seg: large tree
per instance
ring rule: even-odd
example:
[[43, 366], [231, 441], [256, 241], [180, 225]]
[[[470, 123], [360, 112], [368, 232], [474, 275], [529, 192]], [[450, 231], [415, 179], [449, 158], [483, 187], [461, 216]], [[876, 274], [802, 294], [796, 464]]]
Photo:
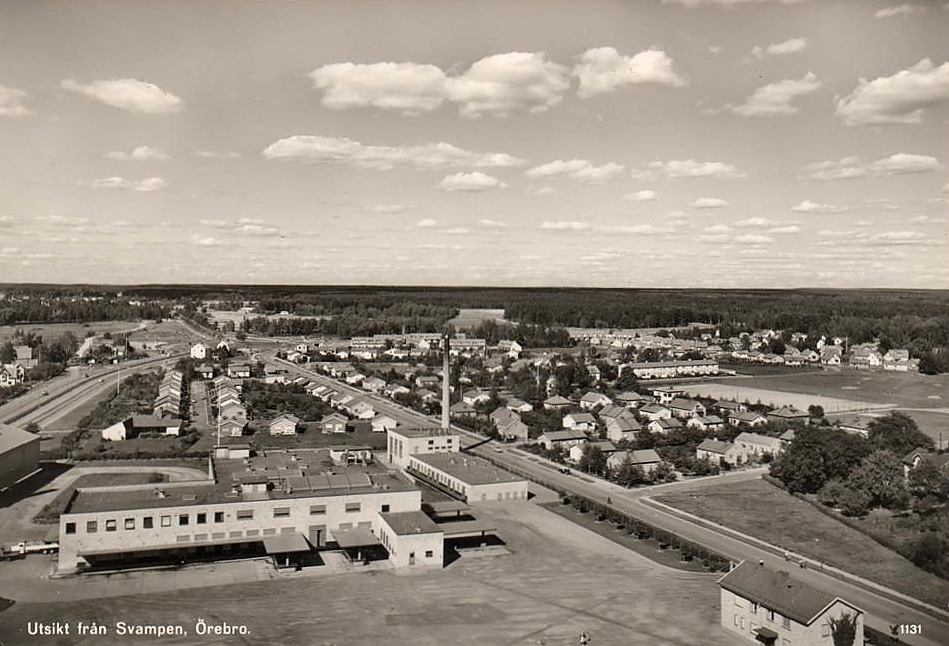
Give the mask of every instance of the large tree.
[[860, 465], [852, 471], [847, 481], [847, 486], [852, 489], [866, 492], [869, 496], [871, 506], [881, 506], [887, 508], [904, 508], [907, 501], [907, 494], [901, 460], [896, 454], [886, 450], [877, 450], [864, 458]]
[[794, 442], [770, 465], [771, 475], [780, 479], [790, 491], [804, 493], [817, 493], [827, 481], [836, 478], [845, 479], [851, 471], [870, 451], [869, 443], [861, 436], [849, 434], [838, 429], [828, 429], [808, 426], [797, 430]]
[[871, 421], [868, 427], [868, 434], [870, 441], [876, 449], [891, 451], [897, 455], [902, 456], [917, 448], [931, 449], [935, 446], [932, 438], [920, 431], [915, 421], [904, 413], [892, 412], [886, 416], [877, 418]]

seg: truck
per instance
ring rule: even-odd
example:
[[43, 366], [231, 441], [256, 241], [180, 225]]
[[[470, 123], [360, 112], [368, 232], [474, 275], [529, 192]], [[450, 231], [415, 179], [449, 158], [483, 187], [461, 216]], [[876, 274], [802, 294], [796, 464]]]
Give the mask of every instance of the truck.
[[58, 542], [32, 541], [21, 541], [10, 546], [9, 551], [13, 553], [25, 555], [35, 553], [51, 554], [58, 552], [59, 546]]

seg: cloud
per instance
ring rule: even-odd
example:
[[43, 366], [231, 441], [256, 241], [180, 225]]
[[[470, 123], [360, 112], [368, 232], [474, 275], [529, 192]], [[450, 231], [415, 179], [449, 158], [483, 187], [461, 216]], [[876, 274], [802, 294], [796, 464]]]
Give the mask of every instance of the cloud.
[[588, 223], [575, 221], [545, 221], [539, 226], [543, 230], [576, 231], [584, 231], [590, 229], [590, 225]]
[[580, 159], [558, 160], [529, 169], [524, 174], [529, 178], [534, 179], [558, 176], [565, 176], [580, 182], [596, 184], [601, 184], [616, 178], [623, 172], [624, 166], [611, 162], [598, 167], [589, 161]]
[[881, 9], [874, 13], [874, 18], [883, 18], [899, 16], [901, 15], [906, 16], [913, 13], [920, 12], [924, 10], [922, 7], [917, 8], [907, 4], [903, 4], [898, 6], [888, 7]]
[[465, 150], [444, 142], [410, 146], [378, 146], [368, 145], [346, 138], [300, 135], [296, 135], [275, 141], [263, 150], [263, 158], [351, 165], [356, 167], [380, 170], [389, 170], [399, 166], [421, 169], [458, 168], [472, 167], [477, 168], [497, 168], [523, 165], [524, 161], [503, 153], [477, 153]]
[[470, 229], [463, 227], [455, 227], [441, 230], [440, 233], [452, 235], [464, 235], [470, 233]]
[[801, 231], [801, 227], [794, 225], [784, 225], [771, 228], [766, 230], [767, 233], [774, 234], [786, 234], [797, 233]]
[[456, 104], [462, 117], [479, 117], [484, 115], [507, 116], [516, 112], [542, 112], [561, 102], [569, 85], [567, 68], [547, 60], [542, 52], [512, 52], [484, 57], [477, 61], [461, 74], [451, 76], [435, 65], [410, 62], [385, 62], [368, 64], [340, 63], [323, 66], [309, 73], [315, 87], [323, 91], [321, 105], [334, 109], [366, 107], [397, 111], [409, 115], [433, 111], [447, 101]]
[[888, 157], [877, 160], [868, 164], [861, 164], [859, 157], [848, 157], [838, 160], [830, 160], [809, 164], [801, 168], [802, 178], [828, 181], [832, 180], [853, 179], [865, 177], [928, 172], [941, 169], [941, 165], [936, 158], [924, 155], [903, 153], [897, 153]]
[[614, 47], [601, 47], [588, 50], [579, 56], [572, 73], [579, 79], [578, 95], [581, 98], [588, 98], [597, 94], [610, 93], [623, 86], [651, 83], [680, 87], [687, 85], [687, 81], [674, 72], [672, 60], [664, 51], [652, 48], [630, 56], [621, 55]]
[[618, 229], [624, 233], [643, 235], [664, 235], [671, 234], [675, 230], [671, 227], [658, 227], [651, 224], [640, 224], [638, 225], [622, 226]]
[[692, 7], [714, 5], [729, 7], [742, 4], [752, 4], [774, 2], [787, 5], [807, 2], [810, 0], [661, 0], [663, 4], [679, 4], [688, 7]]
[[207, 159], [215, 159], [220, 160], [241, 158], [240, 153], [234, 152], [221, 152], [209, 150], [196, 150], [193, 154], [197, 157]]
[[722, 46], [717, 46], [713, 45], [714, 46], [709, 46], [708, 51], [712, 54], [718, 54], [725, 50]]
[[730, 227], [726, 225], [722, 224], [710, 225], [712, 226], [705, 227], [704, 231], [710, 233], [724, 233], [730, 231]]
[[173, 113], [183, 110], [184, 102], [175, 95], [165, 91], [153, 84], [134, 79], [95, 80], [85, 85], [69, 79], [61, 81], [60, 88], [82, 94], [110, 106], [132, 112], [149, 114]]
[[417, 227], [422, 228], [431, 228], [437, 226], [437, 220], [430, 218], [419, 220], [416, 224]]
[[154, 177], [136, 181], [117, 176], [112, 177], [97, 179], [87, 184], [90, 188], [97, 189], [130, 189], [142, 192], [151, 192], [161, 190], [167, 187], [167, 183], [161, 178]]
[[0, 84], [0, 117], [23, 117], [32, 114], [23, 103], [30, 95], [25, 91], [20, 89], [7, 87]]
[[196, 246], [210, 247], [211, 246], [223, 246], [227, 244], [225, 241], [209, 236], [201, 236], [197, 234], [193, 234], [189, 239], [189, 243]]
[[630, 172], [634, 179], [647, 180], [654, 180], [660, 178], [672, 179], [693, 178], [740, 178], [746, 176], [733, 165], [721, 162], [697, 162], [689, 158], [688, 160], [674, 160], [666, 162], [654, 161], [648, 164], [644, 170], [634, 170]]
[[729, 206], [729, 204], [725, 199], [710, 197], [702, 197], [697, 199], [689, 205], [693, 208], [700, 209], [711, 209]]
[[279, 236], [281, 233], [279, 229], [275, 227], [265, 225], [263, 220], [255, 218], [241, 218], [235, 221], [216, 219], [212, 220], [208, 219], [200, 220], [200, 224], [204, 226], [236, 234], [259, 237], [268, 237]]
[[743, 116], [774, 116], [796, 114], [800, 109], [790, 103], [794, 98], [814, 92], [820, 88], [822, 84], [812, 72], [808, 72], [802, 79], [789, 79], [780, 81], [757, 88], [741, 105], [730, 107], [733, 113]]
[[700, 242], [713, 243], [724, 243], [729, 240], [728, 236], [724, 234], [704, 234], [697, 237]]
[[374, 213], [385, 214], [393, 214], [400, 213], [414, 209], [416, 207], [412, 205], [392, 204], [382, 204], [371, 207], [370, 211]]
[[734, 238], [734, 242], [742, 244], [765, 244], [773, 242], [773, 238], [769, 236], [760, 234], [743, 234], [745, 235], [740, 235]]
[[[800, 223], [796, 221], [788, 221], [780, 222], [761, 217], [754, 217], [738, 221], [732, 223], [732, 227], [743, 228], [749, 228], [768, 229], [772, 232], [779, 232], [775, 229], [785, 229], [789, 227], [794, 227]], [[779, 231], [782, 232], [797, 232], [795, 231]]]
[[925, 215], [921, 215], [911, 219], [910, 222], [914, 224], [942, 224], [947, 222], [947, 219], [943, 218], [935, 218]]
[[441, 180], [437, 186], [440, 190], [451, 191], [479, 192], [494, 189], [502, 189], [507, 187], [507, 184], [494, 177], [478, 171], [468, 173], [458, 173], [447, 176]]
[[508, 226], [508, 224], [504, 222], [491, 219], [482, 219], [478, 221], [479, 226], [480, 225], [487, 228], [504, 228]]
[[801, 52], [807, 48], [808, 42], [806, 38], [793, 38], [779, 43], [771, 44], [764, 48], [757, 46], [751, 50], [751, 54], [757, 58], [761, 59], [766, 55], [784, 55]]
[[880, 77], [870, 81], [863, 79], [852, 93], [836, 101], [836, 114], [844, 119], [846, 125], [915, 124], [921, 123], [923, 110], [949, 100], [949, 61], [936, 68], [928, 57], [911, 67], [888, 77]]
[[140, 161], [146, 161], [151, 160], [158, 161], [162, 161], [170, 159], [169, 155], [158, 148], [146, 146], [138, 146], [130, 152], [120, 151], [114, 151], [110, 152], [106, 155], [109, 159], [125, 161], [131, 160]]
[[651, 201], [657, 199], [657, 193], [653, 190], [643, 190], [625, 195], [623, 199], [627, 201]]
[[57, 215], [48, 215], [44, 216], [38, 216], [34, 218], [34, 220], [50, 224], [70, 226], [76, 227], [88, 224], [89, 220], [83, 217], [77, 217]]
[[538, 196], [544, 196], [551, 195], [557, 193], [557, 191], [551, 187], [547, 186], [541, 187], [528, 187], [526, 192], [531, 195]]
[[803, 200], [802, 202], [790, 209], [792, 212], [807, 213], [841, 213], [847, 211], [848, 207], [817, 203], [809, 200]]

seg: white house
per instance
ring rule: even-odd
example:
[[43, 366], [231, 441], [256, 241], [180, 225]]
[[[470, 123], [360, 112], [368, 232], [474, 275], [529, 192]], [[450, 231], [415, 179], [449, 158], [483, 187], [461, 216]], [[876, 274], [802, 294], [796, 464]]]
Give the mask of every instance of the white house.
[[295, 435], [300, 420], [295, 416], [288, 414], [283, 414], [273, 419], [269, 424], [269, 433], [272, 435]]
[[787, 571], [773, 570], [759, 563], [744, 561], [719, 580], [721, 605], [720, 610], [720, 623], [725, 629], [742, 639], [741, 643], [783, 646], [834, 646], [831, 619], [837, 620], [846, 614], [855, 619], [855, 633], [854, 645], [864, 644], [864, 612], [835, 595], [812, 587], [792, 577]]
[[371, 419], [371, 423], [373, 432], [387, 432], [388, 430], [396, 428], [398, 424], [397, 420], [396, 420], [390, 416], [380, 413]]
[[203, 360], [207, 357], [208, 347], [203, 343], [199, 342], [190, 347], [190, 357], [193, 359]]
[[765, 454], [769, 454], [776, 457], [782, 449], [783, 445], [780, 438], [766, 436], [755, 433], [742, 432], [735, 438], [734, 443], [738, 450], [738, 454], [746, 461], [752, 458], [759, 458]]
[[596, 421], [592, 414], [587, 412], [567, 414], [562, 420], [563, 427], [569, 429], [583, 431], [591, 431], [595, 429]]
[[607, 395], [593, 391], [589, 391], [580, 398], [580, 407], [585, 410], [592, 410], [599, 406], [606, 406], [612, 404], [612, 400]]
[[702, 441], [696, 448], [696, 457], [699, 459], [707, 459], [713, 464], [718, 465], [723, 460], [732, 465], [736, 464], [738, 456], [738, 451], [736, 446], [732, 443], [724, 442], [710, 438]]
[[573, 446], [585, 443], [588, 438], [582, 431], [565, 429], [565, 430], [548, 431], [544, 433], [538, 438], [538, 442], [548, 450], [558, 446], [568, 449]]
[[659, 455], [652, 449], [639, 450], [621, 451], [612, 453], [607, 460], [607, 464], [614, 472], [622, 467], [628, 457], [632, 465], [640, 467], [646, 474], [653, 472], [659, 465], [662, 461]]
[[746, 425], [752, 427], [756, 427], [766, 425], [768, 421], [767, 417], [763, 414], [751, 411], [738, 411], [729, 415], [728, 419], [729, 425], [736, 427], [742, 425]]
[[672, 416], [672, 412], [664, 406], [657, 404], [649, 404], [640, 408], [639, 411], [642, 416], [651, 422], [661, 419], [670, 419]]

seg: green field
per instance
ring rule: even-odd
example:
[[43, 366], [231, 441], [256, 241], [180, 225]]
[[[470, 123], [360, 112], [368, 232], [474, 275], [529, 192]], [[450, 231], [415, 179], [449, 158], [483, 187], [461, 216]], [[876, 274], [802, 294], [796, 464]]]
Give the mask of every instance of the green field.
[[104, 473], [79, 476], [72, 485], [64, 489], [33, 518], [33, 522], [39, 524], [54, 524], [58, 522], [60, 514], [65, 510], [74, 491], [79, 488], [123, 485], [144, 484], [151, 482], [163, 482], [167, 479], [164, 475], [155, 473]]
[[906, 559], [860, 532], [822, 513], [809, 504], [761, 479], [705, 487], [697, 490], [656, 496], [656, 500], [750, 535], [779, 547], [798, 553], [870, 580], [942, 608], [949, 595], [949, 582], [918, 568]]
[[949, 408], [949, 374], [937, 375], [867, 371], [857, 371], [843, 369], [839, 371], [824, 371], [819, 373], [791, 374], [779, 376], [764, 376], [738, 380], [732, 382], [756, 388], [856, 400], [912, 408]]
[[0, 343], [5, 342], [13, 338], [17, 330], [38, 335], [47, 340], [54, 339], [70, 331], [80, 339], [86, 337], [90, 332], [99, 335], [109, 332], [114, 334], [120, 332], [133, 330], [139, 326], [142, 321], [98, 321], [86, 323], [59, 323], [37, 324], [24, 324], [0, 326]]

